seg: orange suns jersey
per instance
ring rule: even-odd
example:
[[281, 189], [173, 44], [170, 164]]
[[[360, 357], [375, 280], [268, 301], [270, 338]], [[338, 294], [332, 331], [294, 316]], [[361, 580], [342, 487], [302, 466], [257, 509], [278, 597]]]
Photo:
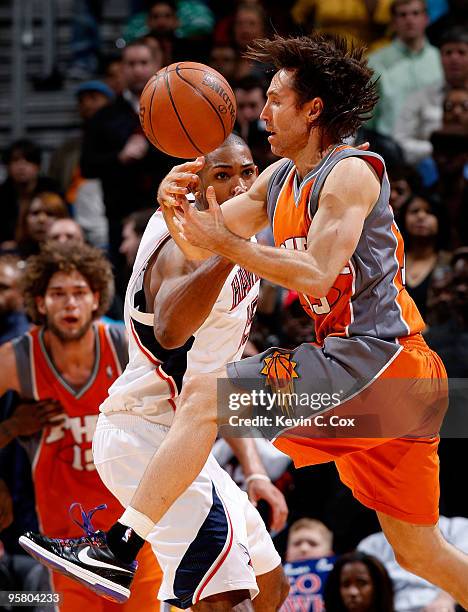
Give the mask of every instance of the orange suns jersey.
[[92, 521], [95, 528], [104, 528], [121, 515], [122, 508], [101, 481], [93, 462], [92, 451], [92, 440], [99, 413], [99, 407], [106, 397], [108, 388], [120, 374], [126, 363], [127, 346], [123, 325], [107, 325], [99, 322], [93, 325], [95, 336], [95, 363], [90, 378], [81, 389], [74, 389], [66, 382], [57, 370], [44, 344], [44, 328], [35, 328], [13, 342], [21, 389], [21, 397], [38, 400], [53, 399], [60, 401], [65, 415], [65, 422], [44, 428], [39, 436], [31, 439], [26, 445], [31, 455], [37, 510], [41, 531], [52, 537], [73, 537], [81, 535], [81, 531], [69, 518], [68, 509], [73, 502], [80, 502], [86, 511], [103, 503], [107, 504], [108, 512], [97, 513]]
[[395, 223], [389, 202], [390, 188], [383, 159], [377, 154], [343, 145], [337, 147], [328, 155], [300, 182], [294, 164], [288, 160], [277, 169], [270, 179], [268, 187], [267, 207], [276, 246], [298, 250], [306, 250], [308, 233], [319, 204], [320, 192], [327, 177], [338, 162], [347, 157], [360, 156], [376, 171], [381, 183], [379, 199], [365, 221], [360, 240], [354, 253], [335, 280], [327, 295], [319, 298], [300, 293], [300, 301], [307, 314], [314, 320], [317, 343], [321, 345], [327, 336], [349, 337], [363, 335], [392, 340], [419, 332], [424, 328], [424, 323], [413, 301], [404, 287], [404, 247], [401, 234]]

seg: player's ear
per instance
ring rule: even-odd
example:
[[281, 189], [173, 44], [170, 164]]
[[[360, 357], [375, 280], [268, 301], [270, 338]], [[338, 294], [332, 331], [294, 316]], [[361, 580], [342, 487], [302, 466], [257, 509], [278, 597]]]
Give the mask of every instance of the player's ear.
[[45, 302], [45, 300], [43, 296], [36, 296], [35, 299], [37, 309], [40, 314], [44, 316], [46, 315]]
[[93, 295], [93, 301], [92, 308], [92, 312], [94, 312], [98, 309], [100, 300], [100, 293], [98, 292], [94, 292]]
[[310, 123], [314, 122], [321, 114], [323, 110], [323, 102], [321, 98], [315, 97], [310, 101], [306, 103], [307, 117]]

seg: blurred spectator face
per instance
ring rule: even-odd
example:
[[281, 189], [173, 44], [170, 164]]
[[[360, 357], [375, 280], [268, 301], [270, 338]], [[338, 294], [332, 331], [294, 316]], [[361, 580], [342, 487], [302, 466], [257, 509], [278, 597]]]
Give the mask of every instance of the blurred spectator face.
[[2, 258], [0, 258], [0, 317], [3, 317], [20, 309], [22, 304], [22, 296], [20, 291], [18, 288], [18, 283], [20, 276], [20, 271], [15, 263], [9, 261]]
[[133, 266], [141, 239], [141, 236], [136, 233], [134, 221], [128, 221], [123, 225], [122, 236], [122, 240], [119, 251], [126, 259], [127, 264], [130, 268]]
[[126, 87], [135, 95], [140, 96], [143, 89], [150, 77], [156, 73], [160, 69], [161, 65], [153, 55], [152, 51], [149, 46], [139, 44], [134, 46], [128, 46], [123, 53], [123, 74]]
[[220, 73], [228, 80], [232, 79], [234, 77], [236, 66], [236, 53], [233, 47], [227, 46], [216, 46], [212, 48], [210, 55], [209, 65]]
[[393, 211], [398, 211], [411, 194], [411, 189], [409, 183], [404, 179], [397, 180], [391, 181], [390, 186], [391, 186], [390, 199], [389, 201]]
[[239, 48], [244, 49], [255, 39], [263, 37], [265, 32], [264, 21], [261, 12], [254, 8], [245, 7], [238, 10], [235, 16], [234, 25], [234, 39]]
[[178, 26], [177, 16], [172, 7], [164, 2], [162, 2], [152, 6], [149, 11], [147, 21], [148, 28], [153, 34], [164, 35], [173, 34]]
[[468, 134], [468, 89], [453, 89], [448, 92], [444, 102], [444, 110], [443, 121], [444, 127], [455, 125], [462, 126]]
[[66, 218], [64, 219], [59, 219], [53, 220], [47, 231], [47, 240], [54, 240], [60, 243], [66, 243], [70, 241], [74, 241], [80, 243], [84, 243], [84, 238], [81, 226], [75, 220]]
[[33, 162], [29, 161], [22, 155], [20, 151], [13, 151], [8, 167], [8, 173], [15, 184], [24, 185], [36, 180], [39, 174], [39, 165]]
[[99, 110], [105, 106], [110, 102], [109, 98], [102, 93], [97, 91], [87, 91], [80, 94], [78, 98], [78, 106], [80, 117], [85, 121], [89, 120]]
[[46, 327], [64, 342], [78, 340], [84, 336], [92, 324], [93, 316], [99, 305], [99, 293], [93, 293], [84, 276], [76, 270], [72, 272], [57, 272], [51, 277], [44, 296], [36, 297], [38, 310], [46, 319]]
[[453, 301], [455, 307], [457, 311], [463, 314], [467, 318], [468, 306], [468, 254], [464, 257], [459, 257], [456, 261], [453, 268], [453, 279], [452, 283]]
[[459, 125], [452, 125], [448, 127], [433, 133], [431, 139], [434, 149], [433, 156], [438, 168], [439, 172], [444, 181], [455, 180], [464, 172], [464, 168], [468, 160], [468, 135], [465, 128]]
[[462, 42], [449, 42], [441, 46], [441, 59], [446, 81], [453, 87], [466, 87], [468, 83], [468, 43]]
[[41, 242], [46, 239], [49, 230], [54, 220], [64, 216], [60, 211], [64, 205], [62, 199], [57, 194], [49, 194], [46, 198], [41, 196], [36, 197], [32, 202], [26, 217], [26, 231], [29, 238], [37, 242]]
[[262, 110], [266, 102], [266, 98], [263, 91], [259, 86], [251, 90], [245, 90], [238, 88], [235, 91], [237, 102], [237, 111], [238, 109], [237, 117], [240, 124], [253, 122], [259, 119]]
[[409, 44], [423, 37], [428, 23], [428, 17], [423, 3], [417, 0], [412, 1], [395, 7], [393, 18], [393, 25], [397, 37], [405, 43]]
[[453, 301], [452, 284], [452, 270], [448, 267], [446, 268], [436, 268], [432, 274], [431, 283], [428, 296], [427, 305], [427, 309], [430, 314], [431, 325], [442, 323], [450, 318], [450, 307]]
[[243, 145], [239, 143], [221, 147], [207, 156], [205, 166], [199, 174], [201, 180], [202, 194], [200, 198], [206, 205], [205, 196], [206, 189], [210, 184], [214, 187], [217, 200], [220, 204], [233, 197], [248, 190], [255, 180], [258, 174], [257, 168], [254, 163], [251, 152], [247, 145]]
[[311, 527], [305, 527], [297, 530], [289, 536], [286, 557], [287, 562], [292, 562], [310, 559], [318, 559], [326, 556], [330, 556], [334, 553], [331, 549], [329, 540], [320, 529]]
[[408, 206], [404, 221], [404, 226], [408, 235], [417, 238], [423, 238], [436, 237], [438, 230], [438, 220], [431, 210], [430, 204], [420, 197], [416, 197]]
[[371, 576], [368, 569], [364, 563], [360, 562], [352, 562], [344, 565], [341, 572], [340, 581], [340, 592], [343, 603], [347, 611], [362, 612], [373, 610], [374, 588]]
[[105, 74], [105, 81], [109, 86], [117, 95], [121, 94], [125, 87], [125, 84], [123, 75], [122, 60], [116, 60], [108, 64]]

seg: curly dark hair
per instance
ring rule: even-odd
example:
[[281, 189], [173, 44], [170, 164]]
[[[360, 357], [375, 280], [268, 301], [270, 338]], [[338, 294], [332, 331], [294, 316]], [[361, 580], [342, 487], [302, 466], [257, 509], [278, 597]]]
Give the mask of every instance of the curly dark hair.
[[336, 35], [314, 33], [310, 36], [286, 37], [276, 35], [271, 39], [259, 39], [249, 46], [244, 56], [249, 59], [274, 66], [278, 70], [285, 69], [294, 71], [292, 87], [297, 94], [298, 108], [315, 97], [320, 97], [323, 102], [323, 111], [314, 125], [323, 129], [336, 144], [356, 132], [363, 122], [369, 119], [378, 100], [378, 96], [372, 70], [368, 66], [365, 57], [365, 48], [348, 46], [345, 39]]
[[46, 243], [42, 246], [39, 254], [29, 257], [26, 264], [21, 284], [24, 296], [25, 308], [32, 321], [37, 324], [43, 324], [46, 318], [38, 312], [35, 297], [45, 296], [51, 277], [57, 272], [70, 273], [77, 270], [87, 281], [92, 291], [99, 293], [99, 305], [92, 318], [96, 319], [103, 315], [108, 309], [114, 295], [114, 280], [110, 263], [101, 250], [85, 244], [67, 243], [61, 244], [54, 241], [53, 243]]
[[383, 564], [373, 556], [357, 551], [345, 554], [338, 559], [329, 575], [328, 575], [324, 590], [324, 601], [326, 612], [347, 612], [348, 609], [343, 602], [340, 589], [341, 583], [341, 574], [344, 566], [351, 563], [359, 562], [364, 564], [368, 569], [372, 582], [374, 591], [372, 607], [369, 612], [394, 612], [394, 605], [393, 584], [389, 575]]

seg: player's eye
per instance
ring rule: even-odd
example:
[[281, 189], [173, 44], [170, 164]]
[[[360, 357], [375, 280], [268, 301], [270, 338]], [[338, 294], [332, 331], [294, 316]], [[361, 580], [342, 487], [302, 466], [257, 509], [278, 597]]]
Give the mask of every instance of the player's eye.
[[254, 174], [254, 170], [252, 169], [247, 169], [243, 171], [243, 175], [246, 177], [250, 177]]
[[215, 179], [218, 180], [226, 180], [230, 177], [229, 176], [226, 172], [220, 172], [215, 175]]

